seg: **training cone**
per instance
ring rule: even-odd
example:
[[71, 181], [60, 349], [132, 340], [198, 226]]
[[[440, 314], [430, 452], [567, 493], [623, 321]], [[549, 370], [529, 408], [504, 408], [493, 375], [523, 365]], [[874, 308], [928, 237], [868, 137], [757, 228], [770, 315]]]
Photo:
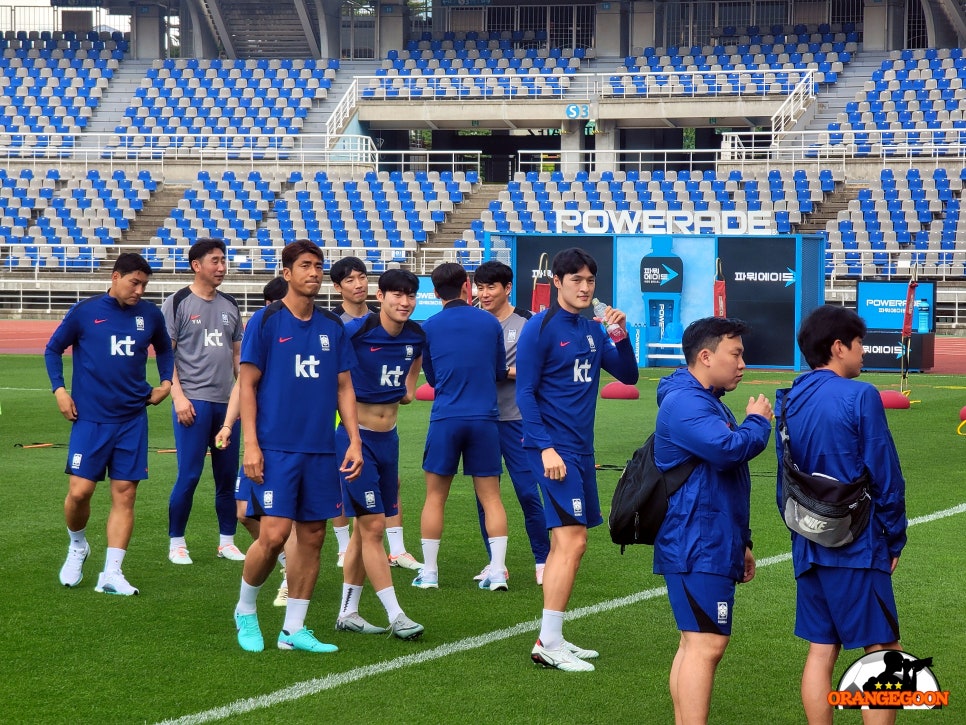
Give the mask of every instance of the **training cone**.
[[894, 390], [882, 390], [880, 396], [884, 407], [888, 409], [906, 409], [910, 408], [910, 400], [906, 396], [899, 392]]
[[632, 385], [628, 385], [615, 381], [604, 386], [600, 394], [602, 398], [609, 399], [619, 399], [634, 400], [639, 399], [640, 394], [637, 388]]
[[425, 383], [418, 387], [415, 394], [416, 400], [423, 401], [433, 401], [435, 398], [434, 388], [427, 383]]

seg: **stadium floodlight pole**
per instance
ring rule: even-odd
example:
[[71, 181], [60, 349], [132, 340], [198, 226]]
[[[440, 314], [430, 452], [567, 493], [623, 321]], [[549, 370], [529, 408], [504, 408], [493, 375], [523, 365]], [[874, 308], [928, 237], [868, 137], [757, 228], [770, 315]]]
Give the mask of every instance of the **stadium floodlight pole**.
[[901, 342], [903, 347], [901, 358], [901, 369], [900, 392], [907, 397], [911, 394], [908, 384], [908, 373], [911, 357], [911, 348], [913, 313], [915, 298], [915, 291], [918, 285], [918, 263], [912, 265], [911, 274], [907, 289], [906, 302], [904, 313]]

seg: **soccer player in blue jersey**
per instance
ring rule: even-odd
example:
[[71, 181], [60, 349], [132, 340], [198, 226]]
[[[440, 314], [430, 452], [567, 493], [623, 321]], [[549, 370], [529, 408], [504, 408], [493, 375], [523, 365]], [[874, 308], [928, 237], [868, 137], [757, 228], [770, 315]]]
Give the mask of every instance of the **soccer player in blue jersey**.
[[[864, 648], [865, 652], [901, 649], [897, 609], [891, 578], [906, 542], [905, 482], [879, 393], [873, 385], [856, 380], [862, 371], [865, 324], [855, 311], [829, 304], [816, 308], [803, 322], [798, 333], [798, 345], [811, 371], [796, 378], [790, 389], [777, 391], [776, 416], [784, 410], [789, 439], [787, 443], [776, 434], [776, 449], [779, 465], [777, 496], [779, 509], [783, 512], [781, 464], [785, 445], [790, 445], [791, 459], [801, 470], [824, 475], [841, 482], [852, 482], [869, 473], [872, 508], [871, 522], [850, 544], [830, 549], [792, 532], [792, 559], [797, 588], [795, 634], [810, 643], [801, 682], [801, 697], [808, 723], [831, 723], [833, 711], [827, 700], [835, 664], [842, 648]], [[868, 711], [866, 722], [895, 723], [895, 710]]]
[[[371, 313], [378, 313], [380, 307], [367, 301], [368, 295], [368, 271], [364, 262], [355, 256], [346, 256], [331, 264], [330, 273], [334, 289], [342, 296], [342, 303], [331, 310], [346, 323], [364, 318]], [[386, 517], [386, 536], [389, 546], [389, 562], [391, 566], [417, 570], [423, 566], [406, 549], [404, 541], [401, 504], [394, 513]], [[343, 566], [344, 555], [350, 537], [348, 517], [342, 516], [332, 522], [339, 546], [338, 565]]]
[[[343, 302], [333, 308], [332, 312], [340, 317], [344, 323], [363, 318], [375, 310], [367, 303], [368, 291], [368, 271], [363, 261], [356, 256], [346, 256], [333, 263], [330, 268], [330, 276], [334, 289], [342, 298]], [[344, 513], [332, 520], [333, 532], [336, 537], [338, 551], [337, 565], [342, 568], [350, 537], [349, 519]]]
[[[380, 275], [377, 296], [381, 311], [346, 324], [358, 360], [353, 375], [360, 431], [366, 464], [360, 476], [354, 480], [342, 477], [344, 512], [356, 519], [344, 560], [343, 596], [336, 625], [336, 629], [369, 634], [386, 632], [385, 628], [371, 625], [357, 612], [366, 575], [386, 611], [392, 633], [401, 639], [414, 639], [423, 633], [424, 627], [408, 618], [398, 603], [382, 541], [387, 517], [398, 510], [398, 481], [399, 437], [396, 428], [399, 404], [409, 404], [414, 398], [425, 335], [422, 329], [409, 319], [415, 307], [418, 279], [413, 273], [395, 268]], [[340, 451], [348, 446], [349, 438], [341, 423], [335, 434]]]
[[751, 484], [748, 462], [766, 447], [770, 434], [771, 404], [764, 395], [749, 398], [741, 425], [721, 398], [740, 384], [744, 369], [742, 334], [748, 330], [743, 320], [709, 317], [693, 321], [683, 333], [682, 346], [687, 365], [660, 380], [657, 392], [658, 408], [653, 457], [660, 470], [668, 470], [692, 459], [696, 464], [687, 481], [668, 500], [668, 511], [655, 539], [653, 572], [665, 576], [669, 601], [680, 635], [679, 646], [670, 669], [669, 683], [676, 723], [707, 722], [716, 669], [731, 638], [735, 584], [748, 582], [756, 575], [749, 520]]
[[[252, 481], [250, 510], [260, 516], [259, 536], [246, 555], [235, 619], [240, 647], [250, 652], [265, 648], [255, 609], [259, 590], [271, 572], [294, 526], [298, 533], [297, 545], [286, 561], [289, 590], [284, 623], [276, 644], [280, 649], [330, 653], [338, 648], [321, 642], [303, 624], [316, 581], [326, 522], [343, 511], [339, 471], [352, 480], [359, 476], [363, 463], [350, 370], [356, 360], [341, 320], [314, 305], [323, 277], [323, 252], [309, 240], [287, 244], [282, 253], [283, 275], [289, 286], [284, 300], [256, 311], [248, 325], [242, 347], [239, 383], [244, 450], [243, 461], [245, 473]], [[340, 464], [336, 452], [334, 428], [319, 421], [333, 421], [338, 409], [350, 442]]]
[[[109, 474], [112, 504], [108, 518], [106, 560], [95, 591], [121, 595], [137, 595], [139, 590], [127, 581], [121, 568], [133, 529], [135, 500], [139, 481], [147, 478], [148, 431], [146, 405], [158, 405], [170, 392], [173, 370], [173, 352], [161, 313], [155, 304], [141, 299], [152, 271], [143, 256], [124, 252], [114, 264], [109, 292], [76, 303], [50, 338], [45, 351], [45, 363], [60, 413], [72, 423], [66, 472], [70, 477], [64, 508], [70, 542], [68, 556], [58, 575], [63, 586], [75, 587], [83, 580], [83, 565], [91, 550], [85, 534], [96, 484]], [[161, 385], [154, 387], [145, 379], [149, 345], [154, 348]], [[62, 356], [68, 347], [73, 347], [73, 375], [70, 394], [66, 391]]]
[[[543, 587], [544, 606], [540, 634], [530, 656], [538, 664], [567, 671], [593, 671], [593, 665], [585, 660], [599, 656], [596, 651], [577, 647], [563, 639], [562, 623], [580, 563], [586, 549], [588, 528], [602, 524], [594, 457], [594, 426], [600, 369], [605, 369], [627, 385], [638, 381], [638, 368], [631, 344], [626, 337], [615, 346], [600, 323], [580, 314], [592, 305], [597, 271], [596, 260], [580, 248], [569, 248], [555, 255], [551, 268], [558, 301], [551, 308], [533, 316], [523, 329], [517, 348], [517, 400], [523, 419], [524, 445], [533, 475], [538, 479], [543, 496], [546, 525], [551, 531], [551, 545], [544, 572]], [[626, 328], [626, 314], [608, 306], [603, 322]]]
[[[542, 584], [546, 558], [551, 548], [538, 484], [531, 471], [522, 444], [523, 437], [522, 418], [516, 402], [516, 346], [524, 325], [531, 316], [529, 311], [512, 305], [510, 301], [514, 273], [508, 265], [496, 260], [490, 260], [480, 265], [473, 275], [481, 308], [496, 316], [503, 329], [508, 369], [507, 379], [497, 382], [499, 417], [500, 447], [505, 465], [524, 516], [525, 527], [535, 562], [535, 575], [538, 584]], [[486, 530], [482, 506], [478, 504], [478, 512], [483, 539], [489, 555], [488, 534]], [[481, 588], [489, 585], [489, 565], [475, 578], [481, 582]]]
[[[259, 529], [258, 519], [248, 515], [251, 482], [242, 470], [236, 478], [234, 493], [237, 520], [247, 529], [253, 540], [258, 539]], [[228, 405], [224, 421], [215, 438], [215, 447], [226, 448], [231, 442], [231, 437], [239, 432], [235, 424], [239, 419], [240, 408], [237, 378]], [[294, 529], [278, 559], [283, 578], [273, 603], [275, 607], [286, 607], [288, 595], [287, 580], [285, 576], [286, 552], [296, 544]], [[283, 277], [275, 277], [263, 286], [263, 298], [265, 307], [284, 298], [289, 286]]]
[[423, 460], [427, 491], [421, 521], [424, 567], [412, 583], [419, 588], [438, 588], [438, 556], [445, 503], [461, 457], [464, 474], [472, 476], [477, 496], [483, 506], [491, 553], [489, 590], [506, 591], [505, 562], [507, 542], [506, 513], [500, 498], [499, 479], [502, 469], [500, 455], [496, 382], [506, 378], [507, 370], [502, 327], [493, 315], [467, 304], [467, 272], [457, 263], [443, 263], [432, 272], [435, 295], [442, 300], [444, 308], [422, 325], [427, 338], [422, 363], [427, 380], [435, 390]]
[[183, 566], [192, 563], [184, 537], [195, 491], [199, 483], [206, 457], [210, 453], [220, 539], [216, 554], [220, 557], [241, 562], [245, 556], [233, 542], [237, 521], [233, 491], [238, 472], [239, 437], [236, 430], [225, 447], [217, 447], [215, 438], [224, 420], [238, 370], [243, 327], [239, 310], [234, 298], [218, 291], [227, 271], [226, 247], [223, 241], [203, 238], [190, 247], [187, 257], [195, 275], [192, 283], [164, 300], [162, 310], [175, 352], [175, 371], [171, 394], [174, 437], [177, 451], [178, 474], [169, 499], [169, 561]]

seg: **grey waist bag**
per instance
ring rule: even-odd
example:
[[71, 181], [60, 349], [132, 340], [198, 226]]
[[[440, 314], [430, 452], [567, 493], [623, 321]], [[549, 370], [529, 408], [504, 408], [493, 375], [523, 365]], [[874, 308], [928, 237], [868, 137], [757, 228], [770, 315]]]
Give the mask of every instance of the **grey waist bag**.
[[786, 526], [793, 532], [827, 548], [838, 548], [855, 541], [868, 525], [871, 509], [871, 496], [869, 492], [870, 476], [867, 469], [857, 481], [843, 482], [823, 474], [809, 474], [799, 470], [791, 458], [789, 437], [783, 407], [779, 430], [783, 443], [782, 478], [782, 512]]

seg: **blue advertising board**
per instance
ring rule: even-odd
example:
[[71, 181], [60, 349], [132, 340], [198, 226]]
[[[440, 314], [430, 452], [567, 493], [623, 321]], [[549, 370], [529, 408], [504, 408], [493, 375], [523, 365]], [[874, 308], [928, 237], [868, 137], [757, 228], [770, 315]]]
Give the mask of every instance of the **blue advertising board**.
[[[858, 281], [856, 291], [856, 300], [857, 312], [865, 322], [868, 329], [875, 330], [901, 331], [903, 327], [908, 287], [908, 283], [904, 281]], [[935, 282], [919, 282], [914, 292], [915, 306], [912, 321], [912, 331], [919, 333], [935, 332]]]
[[515, 269], [514, 304], [526, 307], [530, 302], [535, 282], [547, 276], [539, 258], [576, 245], [591, 253], [598, 263], [596, 296], [626, 312], [629, 333], [641, 366], [682, 365], [681, 338], [684, 328], [693, 320], [720, 312], [749, 322], [752, 331], [743, 337], [747, 365], [803, 370], [805, 366], [795, 340], [798, 324], [811, 309], [824, 303], [824, 239], [818, 235], [661, 234], [500, 234], [510, 249], [511, 266]]
[[442, 302], [439, 298], [435, 296], [434, 287], [430, 276], [419, 276], [419, 287], [417, 294], [416, 307], [410, 319], [419, 322], [424, 321], [442, 309]]

